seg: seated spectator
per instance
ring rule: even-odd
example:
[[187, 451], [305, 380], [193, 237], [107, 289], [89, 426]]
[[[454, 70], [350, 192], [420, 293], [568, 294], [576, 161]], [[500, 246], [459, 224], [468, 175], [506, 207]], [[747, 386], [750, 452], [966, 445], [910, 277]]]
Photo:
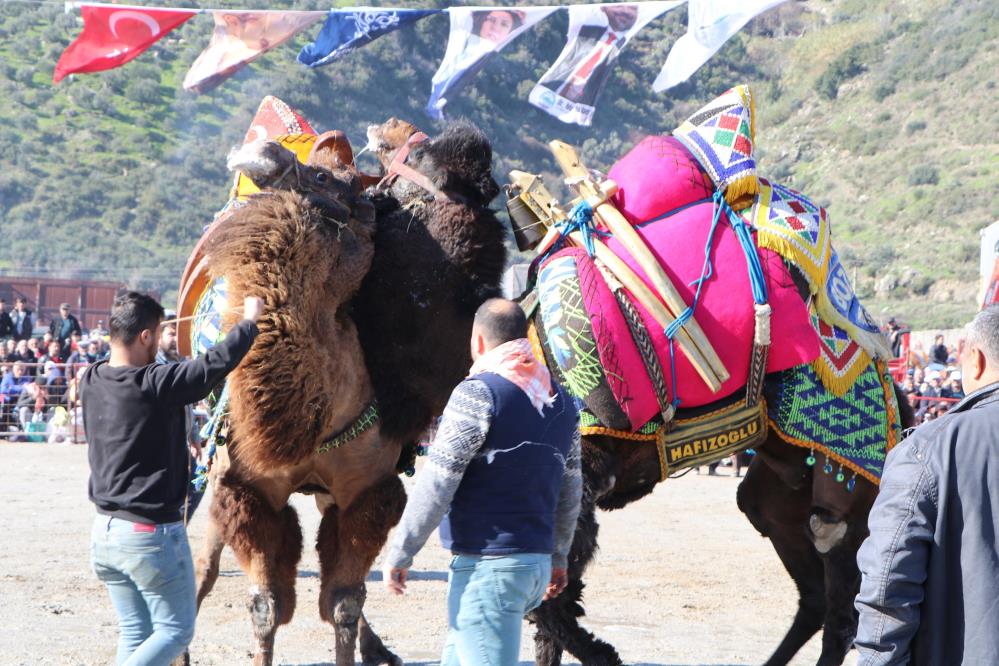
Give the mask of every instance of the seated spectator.
[[908, 396], [917, 393], [917, 389], [915, 385], [911, 376], [906, 378], [903, 382], [901, 386], [901, 390], [904, 395]]
[[28, 431], [29, 423], [43, 420], [46, 406], [47, 399], [44, 386], [36, 381], [25, 384], [16, 404], [16, 410], [21, 431]]
[[921, 397], [926, 398], [934, 398], [939, 397], [939, 394], [928, 381], [924, 381], [919, 387], [919, 393]]
[[60, 342], [53, 340], [48, 347], [47, 353], [38, 360], [42, 365], [40, 376], [45, 378], [45, 384], [48, 388], [48, 392], [55, 402], [60, 402], [65, 393], [66, 378], [65, 369], [65, 362], [62, 356]]
[[69, 345], [63, 347], [63, 354], [67, 356], [78, 351], [80, 348], [82, 337], [82, 333], [73, 331], [70, 336]]
[[102, 343], [98, 340], [90, 340], [86, 347], [86, 356], [89, 363], [94, 363], [103, 359], [101, 352]]
[[94, 361], [90, 360], [87, 354], [86, 349], [87, 345], [84, 341], [80, 341], [76, 350], [69, 355], [66, 361], [67, 365], [66, 372], [66, 377], [75, 377], [78, 370], [85, 367]]
[[17, 342], [11, 338], [5, 341], [4, 346], [4, 356], [5, 360], [11, 361], [15, 360], [14, 355], [16, 354]]
[[19, 360], [13, 363], [11, 373], [5, 375], [0, 382], [0, 394], [6, 402], [16, 402], [25, 385], [33, 381], [33, 378], [27, 373], [25, 364]]
[[935, 345], [931, 348], [929, 362], [932, 364], [938, 364], [946, 366], [951, 354], [944, 342], [944, 337], [942, 334], [938, 334], [935, 338]]
[[958, 399], [965, 397], [961, 380], [961, 374], [958, 372], [951, 375], [947, 386], [947, 390], [949, 394], [947, 397]]

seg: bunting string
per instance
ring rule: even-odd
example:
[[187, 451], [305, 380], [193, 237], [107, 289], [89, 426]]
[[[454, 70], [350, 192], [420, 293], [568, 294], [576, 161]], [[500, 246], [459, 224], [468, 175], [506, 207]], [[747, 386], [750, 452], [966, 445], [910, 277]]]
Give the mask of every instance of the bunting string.
[[447, 14], [450, 21], [449, 43], [432, 83], [426, 111], [434, 119], [444, 119], [446, 107], [474, 77], [511, 42], [555, 12], [568, 11], [569, 25], [565, 46], [553, 64], [530, 91], [528, 103], [567, 123], [590, 125], [601, 93], [627, 43], [653, 20], [684, 4], [688, 4], [688, 30], [672, 47], [652, 87], [660, 92], [686, 80], [754, 16], [788, 0], [649, 0], [640, 2], [528, 6], [456, 6], [440, 9], [353, 7], [326, 11], [258, 10], [231, 8], [181, 8], [78, 2], [57, 3], [51, 0], [1, 0], [39, 4], [64, 4], [68, 12], [78, 8], [84, 24], [81, 33], [61, 54], [52, 76], [55, 84], [70, 75], [104, 71], [125, 65], [171, 32], [198, 14], [211, 14], [214, 26], [209, 41], [184, 78], [183, 88], [192, 93], [203, 93], [216, 87], [261, 56], [322, 21], [316, 38], [301, 49], [296, 61], [311, 68], [330, 65], [385, 34], [407, 27], [431, 15]]

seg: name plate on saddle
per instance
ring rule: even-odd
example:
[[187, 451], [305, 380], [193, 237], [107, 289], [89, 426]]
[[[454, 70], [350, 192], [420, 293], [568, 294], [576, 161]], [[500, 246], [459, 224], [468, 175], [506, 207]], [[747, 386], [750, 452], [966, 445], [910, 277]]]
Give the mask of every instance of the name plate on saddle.
[[741, 400], [734, 404], [712, 412], [687, 419], [678, 418], [669, 432], [664, 428], [660, 430], [657, 438], [662, 480], [679, 471], [712, 463], [762, 443], [767, 434], [766, 408], [763, 402], [747, 407]]

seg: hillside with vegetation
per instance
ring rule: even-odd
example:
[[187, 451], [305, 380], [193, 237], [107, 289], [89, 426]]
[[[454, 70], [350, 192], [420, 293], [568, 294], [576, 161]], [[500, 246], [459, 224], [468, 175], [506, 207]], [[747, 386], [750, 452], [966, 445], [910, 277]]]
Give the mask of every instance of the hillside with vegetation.
[[[658, 95], [650, 87], [671, 43], [685, 31], [686, 9], [671, 11], [638, 34], [623, 55], [589, 129], [565, 125], [527, 104], [527, 92], [561, 50], [568, 19], [558, 12], [512, 44], [482, 72], [450, 112], [477, 123], [494, 141], [498, 181], [513, 167], [553, 175], [555, 166], [544, 144], [555, 137], [579, 145], [592, 167], [605, 168], [644, 135], [669, 131], [696, 108], [735, 83], [749, 82], [756, 92], [761, 173], [804, 192], [829, 208], [837, 248], [874, 316], [898, 315], [917, 327], [961, 324], [976, 308], [979, 229], [997, 218], [993, 199], [999, 191], [999, 89], [999, 5], [993, 1], [813, 0], [789, 3], [754, 20], [686, 84]], [[448, 20], [438, 15], [382, 39], [330, 66], [313, 71], [295, 63], [295, 54], [318, 28], [267, 55], [213, 92], [198, 96], [181, 90], [183, 75], [210, 38], [211, 18], [198, 15], [127, 66], [100, 74], [74, 76], [53, 87], [50, 75], [61, 51], [80, 31], [79, 12], [64, 13], [62, 4], [3, 3], [0, 14], [0, 271], [123, 280], [136, 287], [160, 289], [169, 301], [190, 248], [225, 199], [231, 179], [224, 166], [225, 154], [240, 140], [261, 97], [272, 93], [299, 109], [321, 130], [340, 128], [361, 145], [366, 126], [396, 115], [435, 130], [422, 110], [447, 40]], [[317, 9], [329, 6], [316, 0], [268, 2], [253, 0], [238, 7]], [[419, 0], [406, 6], [444, 6]]]

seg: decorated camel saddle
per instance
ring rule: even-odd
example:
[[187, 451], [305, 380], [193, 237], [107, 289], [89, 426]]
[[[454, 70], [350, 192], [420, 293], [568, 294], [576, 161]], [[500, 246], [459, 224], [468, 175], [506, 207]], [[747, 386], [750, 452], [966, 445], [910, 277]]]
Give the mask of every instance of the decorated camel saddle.
[[856, 474], [878, 482], [885, 454], [897, 440], [897, 404], [886, 366], [887, 346], [878, 329], [857, 298], [832, 246], [828, 212], [805, 195], [759, 176], [754, 155], [755, 111], [749, 86], [736, 86], [708, 104], [669, 135], [645, 137], [601, 179], [584, 166], [572, 147], [558, 141], [549, 144], [576, 199], [563, 208], [536, 175], [513, 171], [508, 207], [521, 250], [536, 246], [539, 254], [532, 266], [532, 285], [522, 301], [529, 314], [535, 351], [582, 406], [583, 434], [657, 442], [663, 477], [762, 443], [770, 427], [790, 443], [811, 449], [809, 460], [852, 488]]

